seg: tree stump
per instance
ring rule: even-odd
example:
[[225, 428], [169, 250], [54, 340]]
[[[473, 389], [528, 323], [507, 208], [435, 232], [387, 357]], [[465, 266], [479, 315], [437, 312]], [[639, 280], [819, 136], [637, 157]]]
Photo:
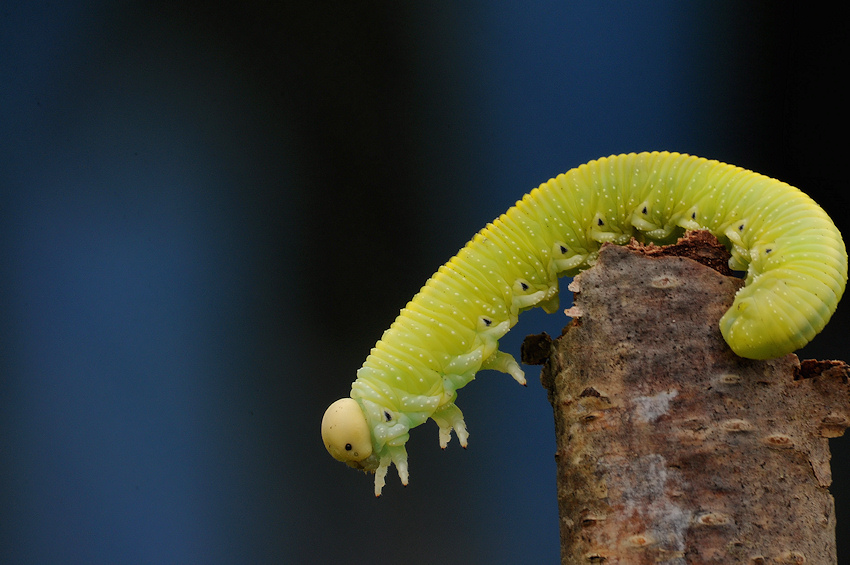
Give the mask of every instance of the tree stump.
[[724, 268], [727, 256], [718, 258], [718, 246], [699, 234], [668, 248], [604, 246], [595, 266], [574, 278], [575, 305], [567, 313], [575, 318], [558, 340], [531, 336], [524, 345], [524, 362], [545, 362], [541, 377], [554, 410], [557, 441], [556, 456], [563, 564], [836, 563], [834, 502], [828, 488], [831, 482], [828, 438], [842, 435], [850, 420], [850, 389], [847, 384], [848, 366], [841, 362], [805, 362], [802, 366], [794, 354], [768, 361], [741, 359], [728, 348], [717, 325], [743, 282], [694, 260]]

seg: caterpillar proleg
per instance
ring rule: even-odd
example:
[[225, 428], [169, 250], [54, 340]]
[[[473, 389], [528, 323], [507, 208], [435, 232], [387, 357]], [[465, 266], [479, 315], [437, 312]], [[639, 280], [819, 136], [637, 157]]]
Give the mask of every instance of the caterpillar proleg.
[[431, 418], [438, 424], [440, 445], [445, 447], [453, 429], [464, 447], [468, 436], [462, 413], [455, 403], [457, 393], [481, 368], [503, 371], [525, 385], [524, 373], [511, 355], [498, 350], [498, 341], [516, 322], [520, 313], [537, 305], [552, 313], [558, 308], [558, 277], [576, 274], [594, 263], [603, 242], [625, 244], [633, 237], [646, 242], [668, 243], [686, 230], [708, 229], [731, 250], [730, 268], [746, 272], [746, 283], [720, 322], [720, 329], [731, 350], [743, 357], [758, 359], [778, 357], [802, 347], [821, 331], [835, 310], [847, 282], [847, 254], [841, 235], [829, 217], [811, 198], [788, 184], [735, 166], [683, 154], [654, 152], [611, 156], [584, 164], [537, 187], [477, 234], [427, 281], [379, 340], [356, 375], [349, 397], [333, 403], [321, 422], [324, 444], [333, 457], [351, 466], [375, 473], [375, 495], [380, 495], [390, 463], [396, 465], [402, 484], [408, 484], [406, 443], [410, 430]]

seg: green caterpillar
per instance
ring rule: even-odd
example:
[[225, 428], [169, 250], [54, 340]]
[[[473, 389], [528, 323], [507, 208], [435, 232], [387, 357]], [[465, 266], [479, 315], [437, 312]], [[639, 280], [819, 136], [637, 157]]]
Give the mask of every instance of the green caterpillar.
[[747, 272], [746, 283], [720, 322], [721, 333], [733, 351], [744, 358], [763, 359], [781, 356], [802, 347], [821, 331], [837, 307], [847, 280], [847, 255], [841, 235], [826, 213], [804, 193], [780, 181], [730, 165], [683, 154], [657, 152], [612, 156], [587, 163], [541, 185], [473, 237], [463, 249], [431, 277], [383, 335], [360, 368], [349, 396], [330, 405], [322, 421], [323, 442], [333, 457], [353, 467], [375, 473], [375, 495], [380, 495], [390, 463], [395, 464], [402, 484], [408, 483], [406, 444], [410, 430], [431, 418], [438, 424], [440, 445], [445, 448], [453, 429], [465, 448], [468, 436], [462, 413], [455, 403], [457, 390], [469, 383], [480, 369], [496, 369], [525, 384], [524, 373], [511, 355], [498, 350], [498, 340], [509, 331], [523, 311], [538, 305], [551, 314], [558, 308], [558, 276], [573, 275], [594, 264], [602, 243], [626, 244], [631, 238], [659, 243], [672, 241], [685, 230], [708, 229], [731, 249], [730, 268]]

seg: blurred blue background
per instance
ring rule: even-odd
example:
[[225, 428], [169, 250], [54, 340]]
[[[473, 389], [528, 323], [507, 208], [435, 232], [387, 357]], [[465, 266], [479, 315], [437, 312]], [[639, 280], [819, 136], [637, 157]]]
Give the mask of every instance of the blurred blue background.
[[[344, 395], [369, 349], [420, 285], [476, 231], [540, 182], [592, 158], [627, 151], [670, 149], [731, 162], [798, 185], [822, 204], [846, 233], [848, 196], [842, 163], [847, 106], [836, 79], [846, 65], [846, 36], [836, 17], [799, 3], [710, 1], [475, 3], [246, 2], [38, 2], [4, 5], [0, 13], [0, 556], [3, 563], [490, 563], [556, 563], [559, 551], [552, 416], [535, 367], [527, 367], [531, 385], [524, 390], [504, 375], [485, 372], [459, 397], [471, 432], [470, 449], [438, 450], [436, 425], [429, 424], [411, 434], [411, 485], [402, 490], [393, 469], [381, 500], [372, 496], [372, 478], [330, 460], [319, 439], [319, 422], [327, 403]], [[840, 554], [850, 557], [847, 441], [833, 440]], [[802, 357], [845, 358], [850, 319], [845, 305]], [[559, 333], [563, 317], [528, 313], [501, 347], [517, 355], [525, 333]]]

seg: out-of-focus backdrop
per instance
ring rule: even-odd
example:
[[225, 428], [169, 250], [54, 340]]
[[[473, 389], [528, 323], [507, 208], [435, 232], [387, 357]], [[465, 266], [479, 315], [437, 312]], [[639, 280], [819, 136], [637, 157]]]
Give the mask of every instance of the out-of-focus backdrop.
[[[837, 16], [800, 3], [714, 1], [461, 3], [403, 2], [70, 2], [5, 4], [0, 13], [0, 558], [5, 563], [555, 563], [559, 555], [552, 415], [533, 366], [527, 390], [500, 373], [485, 372], [460, 394], [472, 438], [465, 452], [454, 442], [441, 453], [433, 423], [414, 430], [410, 443], [411, 485], [401, 489], [393, 468], [381, 499], [372, 496], [372, 479], [331, 460], [320, 443], [319, 423], [326, 404], [343, 395], [370, 348], [419, 286], [475, 232], [540, 182], [599, 155], [664, 148], [719, 159], [785, 180], [809, 192], [849, 234], [845, 155], [846, 95], [840, 83], [846, 64], [846, 33]], [[847, 440], [833, 440], [840, 552], [850, 560], [850, 469]], [[847, 304], [802, 356], [847, 359]], [[516, 356], [525, 333], [559, 332], [564, 317], [528, 314], [502, 344]]]

